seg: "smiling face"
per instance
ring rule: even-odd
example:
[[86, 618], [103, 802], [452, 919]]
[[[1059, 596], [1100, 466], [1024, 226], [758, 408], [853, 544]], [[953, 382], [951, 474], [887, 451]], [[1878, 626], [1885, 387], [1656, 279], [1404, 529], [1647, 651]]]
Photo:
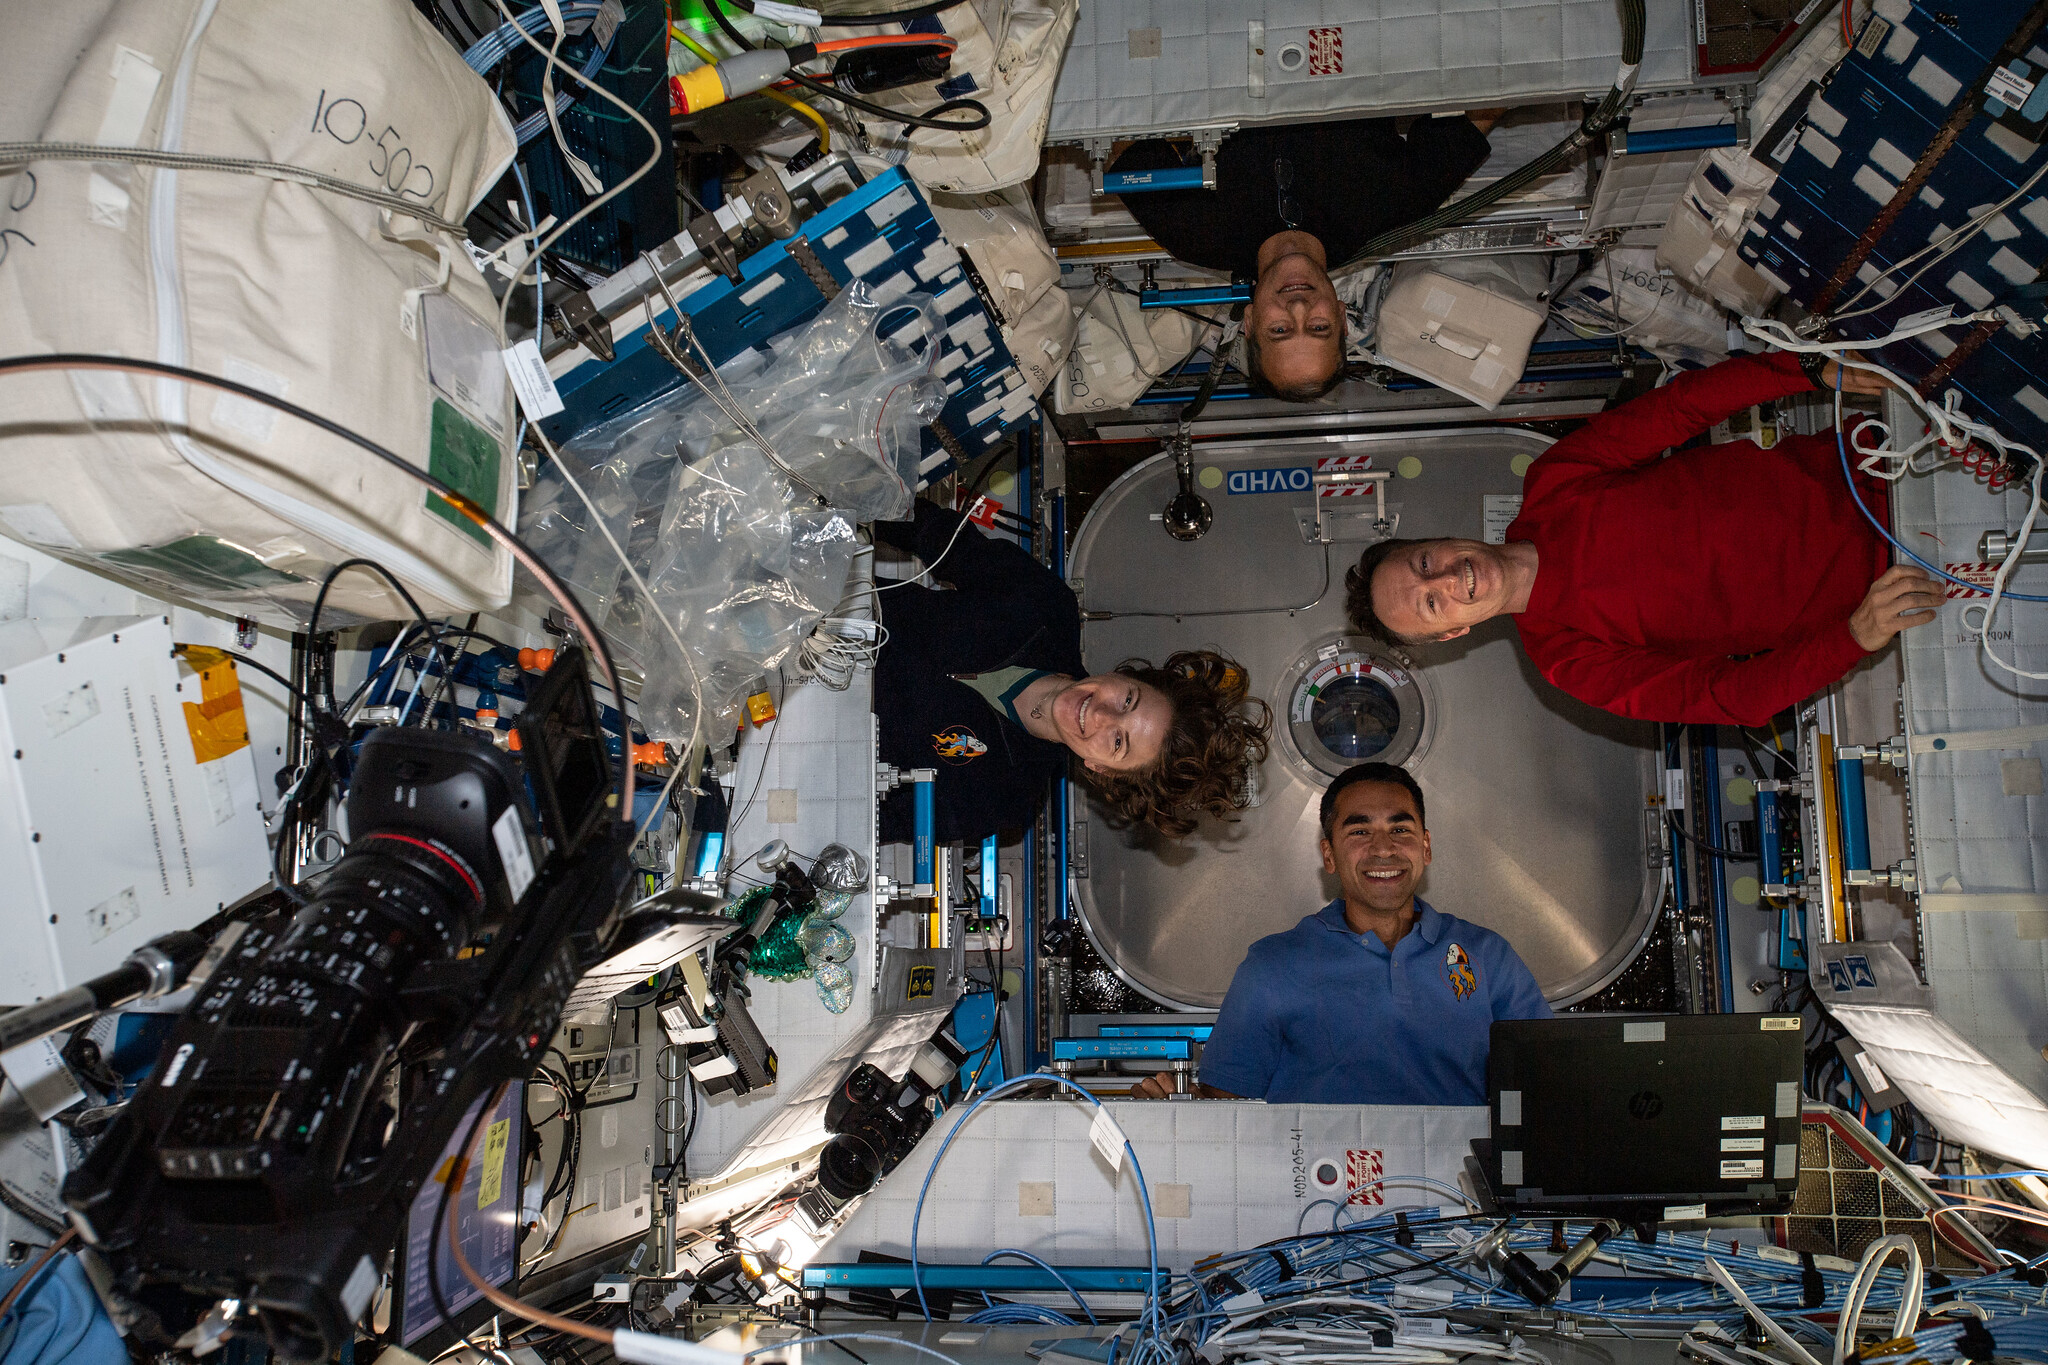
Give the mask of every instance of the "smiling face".
[[1364, 780], [1338, 791], [1329, 834], [1320, 842], [1324, 871], [1338, 876], [1346, 902], [1382, 915], [1410, 908], [1423, 871], [1431, 862], [1430, 838], [1408, 790], [1394, 783]]
[[1119, 672], [1082, 678], [1058, 693], [1049, 704], [1049, 717], [1061, 742], [1084, 760], [1086, 767], [1099, 772], [1134, 772], [1149, 768], [1158, 762], [1173, 721], [1173, 708], [1164, 692]]
[[1267, 385], [1284, 396], [1311, 396], [1341, 368], [1344, 353], [1345, 311], [1328, 276], [1323, 246], [1311, 233], [1290, 230], [1268, 239], [1258, 254], [1256, 285], [1244, 319], [1245, 334], [1256, 341], [1256, 365]]
[[1470, 540], [1442, 539], [1416, 542], [1378, 564], [1370, 584], [1373, 610], [1382, 624], [1400, 638], [1446, 640], [1467, 634], [1473, 626], [1510, 609], [1512, 590], [1508, 560], [1496, 546]]

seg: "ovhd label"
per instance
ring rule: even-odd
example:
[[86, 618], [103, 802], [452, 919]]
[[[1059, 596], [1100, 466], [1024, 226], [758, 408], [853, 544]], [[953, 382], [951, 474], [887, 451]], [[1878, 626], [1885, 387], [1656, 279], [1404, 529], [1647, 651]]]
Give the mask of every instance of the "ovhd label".
[[1236, 470], [1227, 474], [1227, 492], [1232, 495], [1311, 491], [1313, 484], [1311, 466], [1300, 466], [1264, 469]]

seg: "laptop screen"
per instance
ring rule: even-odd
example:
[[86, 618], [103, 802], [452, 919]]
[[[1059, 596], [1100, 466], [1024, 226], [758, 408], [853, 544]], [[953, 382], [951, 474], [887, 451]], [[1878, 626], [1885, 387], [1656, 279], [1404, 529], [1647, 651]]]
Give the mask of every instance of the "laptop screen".
[[1797, 1188], [1803, 1067], [1802, 1019], [1794, 1015], [1635, 1016], [1585, 1015], [1545, 1020], [1495, 1022], [1492, 1029], [1488, 1076], [1494, 1150], [1487, 1172], [1501, 1201], [1523, 1209], [1618, 1204], [1760, 1209], [1781, 1206]]

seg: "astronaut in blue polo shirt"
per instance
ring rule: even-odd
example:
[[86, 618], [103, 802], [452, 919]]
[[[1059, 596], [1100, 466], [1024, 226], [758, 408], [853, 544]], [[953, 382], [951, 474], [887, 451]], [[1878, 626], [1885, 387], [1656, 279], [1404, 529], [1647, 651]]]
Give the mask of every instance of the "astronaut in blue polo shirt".
[[[1549, 1018], [1553, 1014], [1532, 975], [1504, 937], [1440, 911], [1415, 897], [1416, 885], [1432, 858], [1421, 789], [1409, 772], [1392, 764], [1364, 763], [1347, 770], [1326, 789], [1321, 808], [1323, 869], [1337, 875], [1344, 895], [1292, 929], [1257, 941], [1236, 973], [1201, 1061], [1198, 1094], [1213, 1098], [1260, 1098], [1273, 1103], [1485, 1105], [1490, 1025], [1497, 1019]], [[1148, 1078], [1133, 1095], [1160, 1098], [1167, 1090], [1161, 1078]]]

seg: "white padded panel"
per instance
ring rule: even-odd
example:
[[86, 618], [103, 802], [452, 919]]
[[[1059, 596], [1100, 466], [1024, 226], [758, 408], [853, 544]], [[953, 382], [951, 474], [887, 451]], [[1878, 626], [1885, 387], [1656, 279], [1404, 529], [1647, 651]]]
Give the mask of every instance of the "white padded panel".
[[[2039, 1050], [2048, 1040], [2042, 1001], [2048, 998], [2048, 864], [2048, 797], [2005, 795], [2001, 760], [2048, 757], [2048, 745], [2037, 742], [2017, 748], [1923, 752], [1912, 755], [1910, 777], [1923, 910], [1923, 971], [1940, 1013], [1955, 1029], [2037, 1095], [2048, 1097], [2048, 1067]], [[2020, 681], [1984, 660], [1974, 634], [1963, 625], [1961, 602], [1950, 602], [1936, 624], [1902, 633], [1909, 732], [1920, 737], [2048, 724], [2048, 683]], [[1902, 540], [1932, 548], [1938, 535], [1946, 560], [1972, 560], [1982, 531], [2017, 528], [2025, 509], [2023, 492], [1994, 496], [1953, 466], [1932, 477], [1909, 477], [1895, 486], [1895, 518]], [[2001, 608], [1993, 635], [2010, 629], [2013, 638], [1993, 640], [2006, 658], [2033, 672], [2048, 672], [2048, 616], [2041, 605], [2023, 603]], [[2048, 572], [2030, 565], [2014, 571], [2011, 587], [2048, 596]], [[2010, 908], [2013, 895], [2041, 898], [2042, 910]], [[1986, 907], [1970, 907], [1970, 897], [1987, 897]]]
[[[1704, 152], [1683, 151], [1610, 157], [1602, 173], [1588, 227], [1593, 231], [1664, 224], [1683, 194]], [[1710, 95], [1690, 94], [1643, 101], [1630, 116], [1630, 133], [1728, 123], [1734, 118], [1725, 102]]]
[[[1305, 1171], [1323, 1157], [1342, 1165], [1351, 1150], [1376, 1152], [1385, 1177], [1421, 1175], [1455, 1186], [1471, 1140], [1490, 1131], [1486, 1107], [1268, 1105], [1254, 1101], [1180, 1101], [1110, 1101], [1106, 1105], [1131, 1141], [1154, 1199], [1163, 1184], [1190, 1186], [1188, 1218], [1156, 1218], [1160, 1264], [1181, 1272], [1200, 1257], [1292, 1234], [1321, 1192], [1308, 1185]], [[977, 1112], [950, 1148], [931, 1188], [917, 1232], [920, 1260], [974, 1262], [1000, 1247], [1023, 1249], [1058, 1264], [1145, 1264], [1146, 1228], [1133, 1176], [1114, 1177], [1089, 1142], [1092, 1108], [1075, 1101], [997, 1101]], [[907, 1257], [913, 1209], [934, 1154], [957, 1120], [951, 1112], [941, 1117], [917, 1149], [865, 1200], [816, 1259], [851, 1262], [862, 1248]], [[1460, 1207], [1457, 1198], [1417, 1186], [1382, 1186], [1386, 1206]], [[1054, 1211], [1051, 1217], [1020, 1215], [1020, 1183], [1054, 1185]], [[1328, 1204], [1307, 1214], [1307, 1230], [1328, 1229], [1334, 1209]]]
[[[737, 871], [760, 878], [760, 869], [740, 863], [773, 838], [785, 839], [792, 849], [807, 855], [836, 840], [867, 855], [873, 815], [872, 673], [862, 670], [844, 693], [813, 684], [785, 688], [773, 730], [750, 729], [741, 745], [734, 800], [743, 806], [759, 775], [759, 797], [729, 834]], [[725, 1096], [705, 1098], [699, 1127], [688, 1150], [688, 1170], [700, 1177], [718, 1170], [755, 1130], [774, 1116], [811, 1073], [848, 1036], [867, 1024], [872, 1000], [867, 966], [873, 938], [873, 915], [869, 896], [857, 895], [839, 921], [860, 943], [853, 960], [858, 972], [852, 1005], [838, 1016], [825, 1009], [810, 978], [784, 983], [754, 979], [749, 1012], [780, 1059], [777, 1085], [737, 1099]], [[797, 791], [797, 823], [768, 824], [768, 792], [779, 789]], [[746, 890], [747, 882], [735, 881], [734, 892]]]
[[[1120, 0], [1092, 0], [1083, 6], [1055, 90], [1049, 140], [1134, 136], [1203, 126], [1279, 122], [1575, 98], [1608, 89], [1619, 65], [1620, 26], [1612, 0]], [[1639, 89], [1671, 89], [1691, 84], [1689, 0], [1646, 0], [1648, 26]], [[1290, 42], [1306, 46], [1309, 28], [1342, 27], [1343, 74], [1311, 75], [1307, 62], [1294, 72], [1282, 71], [1277, 54]], [[1264, 98], [1251, 94], [1249, 23], [1265, 22]], [[1160, 30], [1160, 56], [1131, 59], [1132, 30]]]

